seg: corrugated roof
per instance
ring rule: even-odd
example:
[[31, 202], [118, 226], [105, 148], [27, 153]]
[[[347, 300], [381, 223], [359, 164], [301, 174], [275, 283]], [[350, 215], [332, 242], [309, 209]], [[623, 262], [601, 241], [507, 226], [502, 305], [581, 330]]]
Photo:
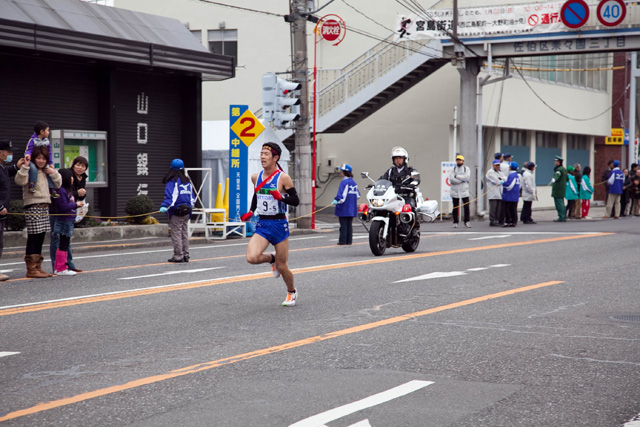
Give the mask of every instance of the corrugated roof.
[[[76, 0], [0, 0], [0, 45], [20, 47], [117, 61], [121, 50], [121, 62], [142, 63], [167, 68], [187, 69], [205, 74], [214, 79], [233, 78], [235, 71], [234, 58], [211, 54], [189, 30], [178, 20], [144, 13], [93, 4]], [[92, 46], [90, 50], [82, 46], [83, 39]], [[149, 51], [148, 58], [141, 58], [141, 51]], [[206, 69], [208, 63], [215, 66], [210, 74]], [[102, 44], [106, 49], [106, 55], [100, 54]], [[182, 56], [186, 60], [185, 64], [180, 64]]]

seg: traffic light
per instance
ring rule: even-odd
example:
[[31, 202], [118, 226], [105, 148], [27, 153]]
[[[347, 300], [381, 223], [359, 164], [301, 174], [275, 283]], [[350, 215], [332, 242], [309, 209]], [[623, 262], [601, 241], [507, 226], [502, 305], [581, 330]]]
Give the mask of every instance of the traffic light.
[[292, 123], [300, 118], [299, 109], [300, 99], [296, 97], [296, 91], [301, 88], [301, 84], [284, 79], [278, 78], [274, 73], [267, 73], [262, 76], [262, 89], [263, 117], [265, 121], [272, 122], [276, 129], [292, 128]]
[[274, 118], [274, 111], [276, 107], [276, 95], [277, 77], [272, 73], [267, 73], [262, 76], [262, 104], [263, 116], [264, 120], [268, 122], [272, 122]]

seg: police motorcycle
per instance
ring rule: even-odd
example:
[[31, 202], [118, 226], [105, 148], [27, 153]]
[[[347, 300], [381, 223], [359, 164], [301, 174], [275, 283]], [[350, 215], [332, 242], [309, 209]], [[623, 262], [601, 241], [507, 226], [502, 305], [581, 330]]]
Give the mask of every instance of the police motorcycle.
[[[417, 186], [420, 179], [419, 172], [413, 171], [396, 189], [391, 181], [383, 179], [375, 181], [369, 176], [368, 172], [361, 172], [362, 178], [371, 180], [373, 184], [368, 186], [369, 190], [366, 197], [369, 202], [359, 205], [358, 218], [369, 233], [369, 243], [372, 253], [377, 256], [383, 255], [386, 249], [390, 247], [396, 248], [401, 247], [406, 252], [415, 252], [420, 244], [420, 222], [433, 222], [439, 214], [437, 201], [425, 201]], [[414, 210], [409, 202], [409, 198], [414, 198], [417, 202]], [[369, 222], [371, 227], [366, 227]]]

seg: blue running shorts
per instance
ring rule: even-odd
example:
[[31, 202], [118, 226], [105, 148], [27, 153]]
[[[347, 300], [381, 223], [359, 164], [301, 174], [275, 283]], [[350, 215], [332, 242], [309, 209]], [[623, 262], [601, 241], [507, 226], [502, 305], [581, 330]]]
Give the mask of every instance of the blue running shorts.
[[255, 233], [265, 238], [274, 246], [285, 240], [289, 237], [288, 219], [281, 219], [269, 220], [259, 219], [256, 225]]

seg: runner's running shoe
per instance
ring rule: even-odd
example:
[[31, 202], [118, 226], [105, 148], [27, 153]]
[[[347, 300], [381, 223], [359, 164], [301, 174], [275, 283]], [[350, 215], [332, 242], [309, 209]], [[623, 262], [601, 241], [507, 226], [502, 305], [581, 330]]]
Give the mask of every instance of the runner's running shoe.
[[285, 300], [282, 304], [283, 306], [287, 306], [292, 307], [290, 306], [295, 306], [297, 297], [297, 290], [292, 293], [288, 291], [287, 296]]
[[269, 265], [271, 265], [271, 269], [274, 276], [276, 278], [280, 277], [280, 272], [277, 270], [275, 262], [274, 262]]

